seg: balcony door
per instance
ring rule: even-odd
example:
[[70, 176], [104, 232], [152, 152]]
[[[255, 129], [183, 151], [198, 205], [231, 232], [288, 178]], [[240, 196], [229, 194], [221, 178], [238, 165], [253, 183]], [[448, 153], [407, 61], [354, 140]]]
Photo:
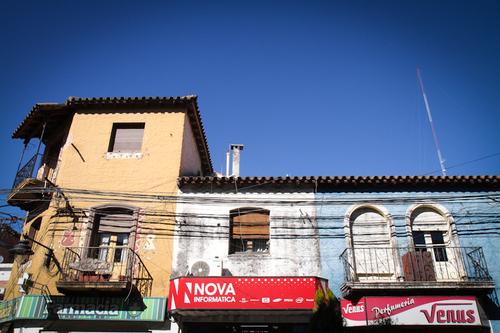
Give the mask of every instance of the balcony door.
[[98, 238], [99, 240], [97, 255], [100, 260], [103, 260], [108, 262], [112, 262], [116, 265], [118, 263], [126, 263], [127, 259], [127, 252], [130, 234], [128, 233], [101, 233]]
[[108, 263], [112, 268], [112, 273], [108, 276], [109, 280], [123, 280], [125, 277], [130, 276], [133, 263], [133, 252], [130, 245], [134, 244], [135, 232], [135, 228], [137, 217], [137, 211], [128, 206], [114, 206], [104, 205], [94, 210], [91, 227], [92, 227], [89, 243], [88, 256], [97, 260]]
[[411, 236], [410, 241], [413, 245], [413, 249], [417, 264], [411, 269], [419, 271], [412, 273], [420, 280], [437, 281], [461, 279], [465, 274], [465, 272], [457, 237], [456, 232], [453, 232], [451, 215], [445, 213], [431, 206], [421, 206], [416, 208], [412, 211], [410, 216]]

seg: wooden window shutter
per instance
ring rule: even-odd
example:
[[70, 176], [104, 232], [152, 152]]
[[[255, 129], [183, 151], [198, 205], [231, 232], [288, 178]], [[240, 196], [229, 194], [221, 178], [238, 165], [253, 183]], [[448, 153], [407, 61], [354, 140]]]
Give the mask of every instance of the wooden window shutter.
[[269, 239], [269, 212], [264, 210], [248, 212], [235, 210], [233, 213], [232, 224], [232, 234], [233, 239]]
[[137, 123], [135, 124], [114, 124], [113, 129], [112, 138], [110, 144], [109, 152], [141, 152], [144, 133], [144, 123]]
[[99, 215], [99, 224], [98, 233], [130, 233], [134, 224], [134, 221], [132, 212], [126, 213], [113, 212], [113, 213]]

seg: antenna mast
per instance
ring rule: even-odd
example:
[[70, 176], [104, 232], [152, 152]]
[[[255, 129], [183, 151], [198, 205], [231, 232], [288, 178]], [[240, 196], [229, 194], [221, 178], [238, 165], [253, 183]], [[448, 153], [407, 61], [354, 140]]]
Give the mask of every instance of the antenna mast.
[[437, 137], [434, 126], [428, 102], [422, 80], [419, 68], [417, 68], [417, 70], [420, 82], [427, 111], [427, 112], [432, 129], [433, 134], [436, 146], [440, 164], [443, 176], [446, 176], [446, 171], [444, 165], [445, 160], [442, 157], [438, 143]]

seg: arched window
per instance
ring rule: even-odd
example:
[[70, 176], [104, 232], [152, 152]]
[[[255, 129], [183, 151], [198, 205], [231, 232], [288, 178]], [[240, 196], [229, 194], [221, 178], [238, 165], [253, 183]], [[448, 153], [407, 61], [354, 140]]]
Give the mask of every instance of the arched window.
[[346, 234], [347, 250], [348, 260], [352, 268], [351, 275], [354, 280], [371, 281], [400, 279], [401, 275], [401, 270], [398, 259], [399, 257], [394, 222], [388, 210], [384, 207], [380, 205], [358, 205], [350, 208], [345, 217], [344, 225]]
[[449, 226], [447, 222], [447, 218], [438, 211], [429, 207], [419, 207], [413, 211], [410, 218], [410, 222], [412, 226], [412, 238], [415, 248], [419, 248], [425, 250], [428, 245], [433, 248], [435, 259], [437, 261], [448, 261], [447, 255], [444, 249], [445, 244], [449, 244], [450, 237]]
[[405, 278], [408, 280], [425, 280], [429, 281], [442, 280], [452, 280], [460, 278], [463, 270], [463, 263], [461, 262], [460, 247], [454, 221], [451, 215], [442, 205], [431, 203], [416, 204], [411, 206], [406, 215], [406, 225], [409, 243], [412, 249], [411, 260], [403, 258], [403, 262], [405, 271]]
[[258, 208], [239, 208], [230, 211], [230, 240], [229, 253], [252, 252], [268, 252], [269, 236], [269, 210]]
[[134, 206], [121, 204], [106, 204], [91, 208], [91, 214], [89, 220], [89, 224], [88, 245], [91, 249], [91, 256], [108, 262], [123, 263], [127, 261], [128, 250], [134, 242], [137, 219], [138, 208]]
[[355, 210], [350, 217], [350, 226], [352, 238], [352, 247], [360, 248], [361, 247], [369, 248], [380, 247], [386, 247], [390, 246], [390, 231], [387, 219], [382, 213], [370, 207], [363, 207]]

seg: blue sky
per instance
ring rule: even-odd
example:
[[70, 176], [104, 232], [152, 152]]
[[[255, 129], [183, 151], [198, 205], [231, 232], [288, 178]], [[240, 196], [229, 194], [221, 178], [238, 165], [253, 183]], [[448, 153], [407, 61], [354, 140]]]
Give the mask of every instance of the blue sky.
[[400, 175], [442, 174], [417, 75], [417, 66], [421, 71], [438, 138], [448, 175], [500, 174], [500, 23], [500, 2], [496, 1], [201, 1], [45, 1], [7, 1], [2, 1], [0, 13], [2, 119], [0, 137], [2, 155], [0, 189], [11, 188], [23, 148], [22, 140], [11, 139], [12, 133], [36, 103], [66, 101], [68, 97], [171, 96], [197, 95], [215, 171], [220, 171], [223, 153], [230, 143], [244, 144], [241, 160], [241, 176]]

